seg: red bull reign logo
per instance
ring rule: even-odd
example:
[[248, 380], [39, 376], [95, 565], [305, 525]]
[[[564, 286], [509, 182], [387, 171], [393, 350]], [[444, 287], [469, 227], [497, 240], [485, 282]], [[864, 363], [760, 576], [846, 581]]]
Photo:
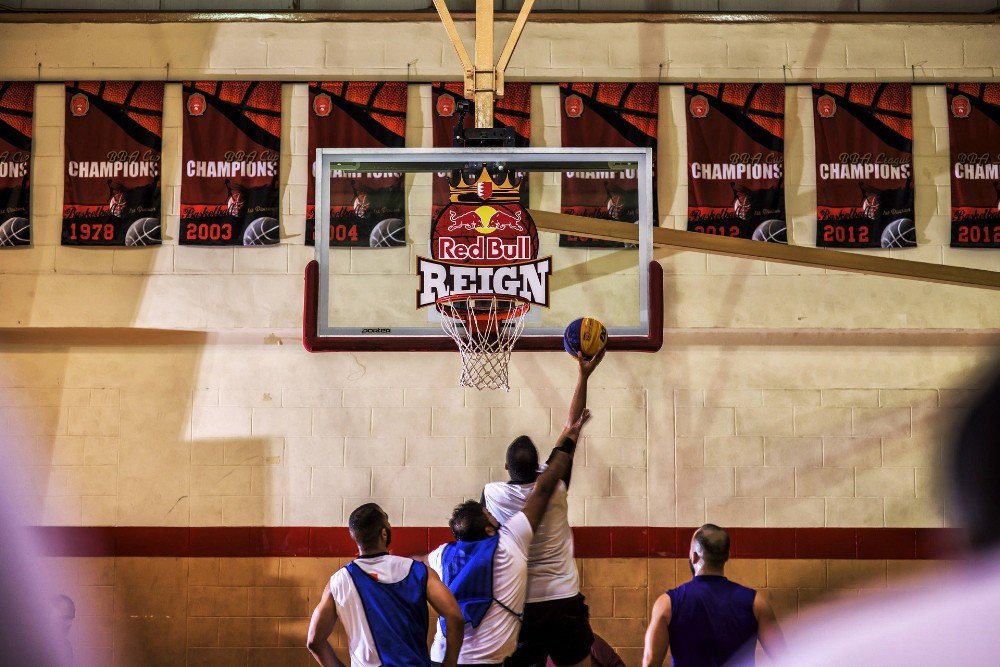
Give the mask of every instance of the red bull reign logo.
[[445, 297], [462, 294], [512, 297], [543, 306], [548, 306], [548, 279], [551, 273], [551, 257], [538, 259], [538, 235], [534, 222], [520, 203], [521, 176], [501, 164], [474, 164], [452, 172], [450, 182], [450, 202], [439, 214], [432, 225], [430, 246], [432, 259], [419, 257], [417, 270], [420, 281], [417, 297], [418, 308], [430, 305]]

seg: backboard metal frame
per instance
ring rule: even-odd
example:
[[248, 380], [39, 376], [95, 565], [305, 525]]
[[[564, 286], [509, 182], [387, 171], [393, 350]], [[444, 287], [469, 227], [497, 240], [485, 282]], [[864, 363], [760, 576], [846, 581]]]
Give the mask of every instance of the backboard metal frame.
[[[330, 277], [329, 216], [330, 174], [333, 169], [356, 171], [365, 163], [377, 163], [380, 171], [416, 172], [447, 171], [460, 159], [464, 162], [507, 162], [528, 163], [538, 171], [561, 171], [565, 166], [575, 164], [592, 169], [613, 164], [635, 164], [637, 168], [639, 233], [639, 327], [609, 327], [609, 349], [654, 352], [662, 346], [663, 324], [662, 268], [653, 258], [653, 190], [652, 151], [648, 148], [494, 148], [343, 149], [321, 148], [316, 151], [316, 258], [307, 265], [305, 273], [303, 332], [303, 346], [310, 352], [338, 351], [454, 351], [454, 343], [438, 326], [393, 328], [390, 334], [365, 332], [365, 327], [331, 326], [329, 319]], [[514, 351], [563, 350], [563, 329], [547, 327], [525, 330]]]

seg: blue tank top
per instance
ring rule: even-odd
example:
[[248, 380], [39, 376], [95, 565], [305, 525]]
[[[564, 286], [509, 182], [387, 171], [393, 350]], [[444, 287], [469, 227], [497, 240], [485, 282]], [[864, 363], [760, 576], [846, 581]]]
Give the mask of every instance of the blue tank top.
[[758, 629], [758, 624], [752, 609], [756, 591], [730, 581], [723, 576], [701, 575], [682, 585], [667, 592], [671, 602], [671, 618], [669, 632], [672, 663], [675, 667], [720, 667], [731, 662], [753, 666]]
[[[499, 534], [476, 541], [458, 541], [447, 544], [442, 551], [442, 581], [452, 592], [460, 606], [466, 623], [470, 624], [473, 628], [478, 628], [494, 600], [493, 577], [494, 558], [499, 542]], [[447, 635], [444, 618], [439, 620], [443, 635]]]
[[427, 568], [422, 562], [414, 561], [407, 576], [399, 582], [389, 584], [376, 581], [353, 562], [346, 566], [361, 600], [367, 622], [383, 667], [429, 667], [431, 663], [427, 646], [428, 623], [429, 619], [427, 605]]

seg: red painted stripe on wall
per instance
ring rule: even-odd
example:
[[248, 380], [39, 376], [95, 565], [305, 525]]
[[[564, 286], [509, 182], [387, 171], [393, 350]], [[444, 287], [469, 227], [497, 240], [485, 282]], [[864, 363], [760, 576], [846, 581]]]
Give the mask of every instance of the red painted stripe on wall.
[[[83, 527], [40, 526], [29, 528], [38, 537], [42, 556], [253, 557], [348, 557], [356, 554], [356, 548], [345, 527]], [[812, 559], [899, 559], [908, 560], [947, 558], [956, 553], [960, 534], [954, 529], [928, 528], [731, 528], [729, 532], [732, 540], [731, 554], [733, 558]], [[653, 527], [577, 527], [573, 529], [576, 556], [584, 558], [685, 558], [694, 528]], [[448, 528], [428, 527], [398, 527], [393, 529], [393, 552], [401, 555], [424, 554], [452, 538]]]

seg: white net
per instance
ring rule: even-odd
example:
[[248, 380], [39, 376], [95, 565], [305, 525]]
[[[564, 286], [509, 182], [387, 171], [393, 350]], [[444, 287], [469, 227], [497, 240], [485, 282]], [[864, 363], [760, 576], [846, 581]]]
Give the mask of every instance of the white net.
[[526, 303], [490, 296], [470, 296], [439, 301], [436, 306], [442, 315], [442, 328], [456, 343], [461, 354], [462, 366], [460, 386], [480, 389], [502, 389], [509, 392], [508, 368], [512, 349], [523, 331], [525, 318], [529, 309]]

